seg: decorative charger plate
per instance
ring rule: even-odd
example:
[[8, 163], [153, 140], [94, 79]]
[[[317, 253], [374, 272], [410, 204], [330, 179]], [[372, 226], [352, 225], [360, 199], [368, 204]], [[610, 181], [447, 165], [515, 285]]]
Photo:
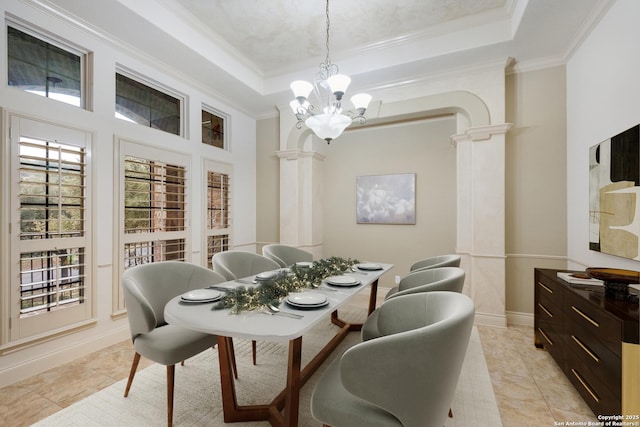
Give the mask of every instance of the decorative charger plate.
[[213, 289], [208, 289], [198, 289], [187, 292], [181, 295], [181, 299], [183, 302], [196, 303], [200, 303], [213, 302], [218, 300], [223, 296], [223, 292]]
[[262, 272], [256, 275], [256, 280], [263, 280], [261, 281], [269, 280], [275, 277], [278, 273], [278, 271], [264, 271], [266, 272]]
[[361, 263], [356, 265], [357, 268], [363, 270], [367, 270], [371, 271], [382, 270], [383, 268], [380, 264], [372, 263]]
[[285, 298], [285, 302], [297, 308], [318, 308], [326, 306], [329, 302], [325, 295], [315, 292], [301, 292], [291, 294]]
[[312, 267], [310, 266], [314, 263], [311, 262], [305, 261], [299, 261], [301, 262], [297, 262], [294, 264], [298, 267], [304, 267], [302, 268]]
[[357, 279], [351, 276], [343, 275], [338, 276], [331, 276], [326, 278], [325, 280], [328, 284], [336, 286], [340, 286], [347, 287], [359, 285], [361, 282]]

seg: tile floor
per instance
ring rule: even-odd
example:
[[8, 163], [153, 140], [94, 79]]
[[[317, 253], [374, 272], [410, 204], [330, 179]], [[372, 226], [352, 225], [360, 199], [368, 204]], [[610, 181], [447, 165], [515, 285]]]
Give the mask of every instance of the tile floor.
[[[517, 326], [502, 328], [478, 326], [501, 417], [504, 426], [554, 426], [554, 422], [578, 422], [595, 421], [595, 417], [553, 360], [545, 351], [536, 349], [533, 344], [533, 328]], [[75, 361], [11, 385], [0, 388], [0, 426], [28, 426], [85, 397], [122, 379], [127, 377], [133, 353], [131, 342], [125, 341]], [[139, 370], [151, 364], [143, 358]], [[366, 307], [366, 297], [357, 302]]]

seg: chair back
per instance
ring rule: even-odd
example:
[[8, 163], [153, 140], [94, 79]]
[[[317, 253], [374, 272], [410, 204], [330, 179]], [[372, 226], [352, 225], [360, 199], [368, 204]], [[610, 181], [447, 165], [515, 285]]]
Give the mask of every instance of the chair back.
[[474, 319], [474, 305], [470, 298], [460, 293], [438, 291], [400, 296], [387, 301], [380, 307], [379, 326], [383, 336], [357, 344], [346, 351], [340, 361], [340, 370], [343, 386], [351, 393], [382, 408], [397, 417], [404, 427], [441, 426], [445, 424], [459, 378], [466, 352]]
[[243, 251], [226, 251], [214, 254], [212, 258], [213, 270], [221, 274], [228, 280], [232, 280], [257, 274], [266, 271], [279, 269], [280, 265], [276, 262], [261, 255]]
[[298, 262], [309, 262], [313, 261], [313, 255], [307, 251], [291, 246], [279, 244], [268, 244], [263, 247], [262, 251], [264, 256], [278, 263], [282, 267], [288, 267]]
[[223, 276], [209, 269], [189, 263], [177, 261], [165, 261], [140, 265], [127, 269], [123, 274], [122, 283], [131, 333], [134, 340], [138, 335], [145, 334], [158, 327], [166, 324], [164, 317], [164, 308], [167, 302], [176, 296], [191, 290], [202, 288], [226, 281]]
[[414, 293], [437, 291], [441, 291], [462, 292], [465, 279], [465, 274], [464, 270], [458, 267], [441, 267], [432, 269], [418, 270], [408, 274], [401, 279], [398, 287], [398, 291], [390, 295], [389, 298]]
[[450, 254], [446, 255], [442, 255], [428, 258], [414, 262], [410, 267], [410, 272], [416, 271], [421, 269], [425, 269], [443, 267], [459, 267], [461, 260], [461, 256], [456, 254]]

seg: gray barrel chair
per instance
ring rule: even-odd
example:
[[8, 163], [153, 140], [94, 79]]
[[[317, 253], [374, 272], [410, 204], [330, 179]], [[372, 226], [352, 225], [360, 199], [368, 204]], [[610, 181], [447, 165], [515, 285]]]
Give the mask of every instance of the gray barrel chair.
[[[438, 268], [421, 270], [408, 274], [402, 278], [398, 286], [390, 291], [385, 298], [385, 302], [390, 299], [409, 294], [437, 291], [462, 292], [465, 278], [465, 272], [461, 268], [455, 267], [442, 267]], [[380, 332], [377, 325], [378, 321], [379, 309], [375, 309], [367, 319], [362, 328], [362, 335], [367, 339], [379, 336]]]
[[261, 255], [243, 251], [230, 251], [220, 252], [213, 255], [212, 260], [213, 270], [221, 274], [228, 280], [235, 280], [254, 275], [262, 272], [279, 269], [280, 265], [276, 262]]
[[456, 254], [449, 254], [445, 255], [436, 256], [420, 260], [413, 263], [410, 267], [410, 272], [416, 271], [421, 269], [425, 269], [443, 267], [459, 267], [461, 260], [461, 256]]
[[306, 251], [292, 246], [279, 244], [268, 244], [263, 247], [262, 252], [264, 256], [278, 263], [282, 267], [288, 267], [298, 262], [309, 262], [313, 261], [313, 255]]
[[[221, 274], [228, 280], [234, 280], [281, 268], [278, 263], [264, 256], [258, 254], [242, 251], [226, 251], [217, 253], [212, 256], [212, 262], [213, 270]], [[252, 361], [255, 366], [257, 362], [257, 355], [256, 342], [252, 340]]]
[[130, 328], [135, 352], [124, 395], [128, 396], [141, 356], [167, 367], [167, 401], [168, 425], [172, 426], [175, 365], [209, 348], [213, 348], [217, 342], [217, 336], [191, 330], [168, 324], [164, 321], [164, 307], [169, 300], [188, 291], [225, 281], [224, 277], [206, 268], [184, 262], [167, 261], [135, 266], [125, 271], [122, 278], [122, 283]]
[[380, 308], [379, 319], [381, 337], [363, 341], [350, 348], [327, 368], [314, 389], [311, 400], [312, 417], [326, 426], [341, 427], [365, 426], [370, 427], [443, 427], [454, 396], [468, 344], [474, 317], [474, 304], [468, 297], [460, 293], [435, 291], [427, 293], [404, 295], [386, 301]]

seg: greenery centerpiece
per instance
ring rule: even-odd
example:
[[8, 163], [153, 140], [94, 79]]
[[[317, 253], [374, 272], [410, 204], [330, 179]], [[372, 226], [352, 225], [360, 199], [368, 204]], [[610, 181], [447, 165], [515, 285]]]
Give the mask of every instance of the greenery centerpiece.
[[283, 269], [271, 279], [263, 281], [260, 286], [250, 287], [241, 287], [230, 289], [218, 303], [214, 305], [214, 309], [230, 309], [231, 313], [236, 314], [246, 310], [255, 310], [271, 305], [278, 307], [282, 299], [292, 292], [297, 292], [303, 289], [318, 287], [325, 278], [345, 272], [360, 261], [335, 257], [331, 257], [315, 261], [309, 266], [302, 266], [294, 265], [287, 270]]

